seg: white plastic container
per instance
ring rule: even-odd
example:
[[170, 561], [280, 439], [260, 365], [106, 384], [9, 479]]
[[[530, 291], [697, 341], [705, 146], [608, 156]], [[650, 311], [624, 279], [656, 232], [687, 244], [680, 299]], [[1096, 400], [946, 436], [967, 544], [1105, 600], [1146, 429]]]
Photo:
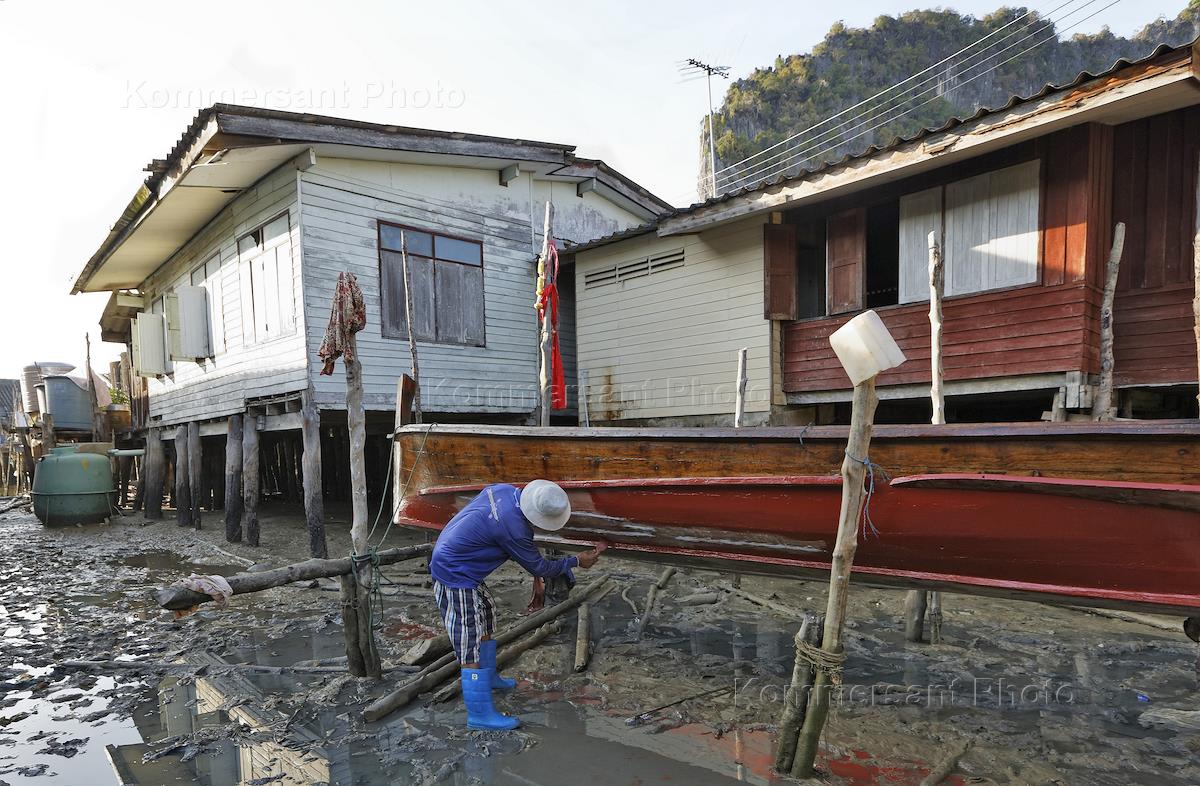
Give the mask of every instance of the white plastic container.
[[854, 317], [830, 336], [830, 343], [852, 383], [856, 385], [905, 362], [906, 358], [880, 318], [874, 311], [868, 310]]

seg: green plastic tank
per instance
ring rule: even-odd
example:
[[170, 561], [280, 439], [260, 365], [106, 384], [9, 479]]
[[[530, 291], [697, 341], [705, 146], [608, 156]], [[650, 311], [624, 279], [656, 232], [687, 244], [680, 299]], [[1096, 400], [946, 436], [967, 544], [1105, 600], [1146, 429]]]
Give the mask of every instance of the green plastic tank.
[[110, 462], [107, 456], [93, 453], [79, 453], [76, 446], [63, 446], [55, 448], [37, 463], [32, 493], [34, 514], [45, 525], [64, 525], [96, 523], [108, 517], [111, 511], [114, 486]]

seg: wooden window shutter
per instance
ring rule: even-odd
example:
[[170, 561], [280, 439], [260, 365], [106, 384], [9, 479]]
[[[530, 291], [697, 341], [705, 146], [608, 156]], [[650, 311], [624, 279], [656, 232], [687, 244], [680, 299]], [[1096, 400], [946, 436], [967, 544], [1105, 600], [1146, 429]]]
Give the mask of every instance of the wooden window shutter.
[[861, 207], [831, 216], [827, 219], [827, 270], [829, 315], [862, 310], [865, 264], [865, 225], [866, 211]]
[[794, 225], [778, 224], [765, 224], [764, 229], [764, 318], [775, 320], [794, 320], [798, 318], [798, 299], [797, 286], [798, 264], [798, 250], [796, 229]]

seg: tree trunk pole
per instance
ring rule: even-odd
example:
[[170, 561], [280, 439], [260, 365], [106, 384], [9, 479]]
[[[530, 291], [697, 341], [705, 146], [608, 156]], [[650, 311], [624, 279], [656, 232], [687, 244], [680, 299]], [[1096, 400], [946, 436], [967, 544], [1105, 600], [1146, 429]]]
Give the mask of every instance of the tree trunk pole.
[[242, 528], [248, 545], [258, 546], [260, 537], [258, 511], [261, 486], [261, 479], [259, 465], [260, 456], [257, 417], [252, 411], [248, 410], [245, 416], [243, 426], [242, 463], [243, 512], [242, 517]]
[[1115, 225], [1113, 244], [1107, 261], [1105, 282], [1101, 312], [1101, 360], [1099, 382], [1092, 413], [1094, 420], [1110, 420], [1116, 415], [1113, 400], [1114, 350], [1114, 300], [1125, 235], [1125, 223], [1119, 222]]
[[322, 469], [320, 439], [320, 415], [311, 387], [305, 396], [301, 414], [303, 443], [301, 459], [302, 465], [302, 481], [306, 522], [309, 536], [310, 554], [314, 557], [328, 557], [328, 550], [325, 528], [322, 489]]
[[741, 348], [738, 352], [737, 377], [736, 382], [734, 422], [734, 426], [740, 428], [743, 424], [745, 405], [745, 396], [747, 385], [747, 348]]
[[[551, 364], [551, 347], [552, 329], [550, 309], [547, 305], [541, 316], [539, 339], [539, 425], [546, 426], [550, 425], [551, 402], [550, 380], [552, 375]], [[539, 265], [539, 272], [544, 283], [550, 283], [549, 256], [553, 215], [553, 204], [548, 200], [546, 204], [543, 232], [543, 242]]]
[[145, 480], [143, 484], [143, 504], [144, 516], [148, 519], [159, 519], [163, 518], [162, 509], [163, 487], [165, 472], [165, 459], [160, 429], [151, 427], [147, 432], [146, 443], [146, 453], [144, 457]]
[[193, 526], [192, 515], [191, 490], [189, 479], [189, 463], [190, 453], [188, 449], [188, 424], [181, 424], [176, 427], [174, 440], [175, 474], [174, 480], [176, 517], [178, 526], [189, 528]]
[[1197, 401], [1200, 406], [1200, 163], [1198, 163], [1197, 174], [1195, 231], [1193, 243], [1194, 285], [1193, 311], [1194, 317], [1194, 331], [1197, 353], [1197, 370], [1198, 380]]
[[[779, 725], [778, 746], [774, 768], [780, 774], [790, 774], [796, 753], [797, 737], [804, 722], [810, 693], [814, 678], [812, 666], [800, 657], [795, 657], [791, 681], [785, 694]], [[821, 616], [808, 612], [805, 616], [800, 628], [794, 637], [798, 648], [800, 642], [819, 647]]]
[[408, 341], [412, 370], [412, 378], [416, 384], [413, 394], [412, 413], [412, 422], [418, 423], [422, 422], [422, 413], [420, 397], [420, 380], [418, 364], [418, 351], [412, 316], [414, 312], [410, 269], [407, 250], [405, 231], [401, 230], [401, 247], [402, 269], [405, 293]]
[[[370, 554], [367, 541], [368, 527], [368, 511], [365, 470], [365, 415], [362, 401], [363, 393], [361, 363], [358, 358], [355, 334], [349, 336], [349, 347], [344, 357], [347, 391], [347, 411], [352, 511], [351, 539], [353, 555], [361, 560], [357, 562], [354, 582], [343, 583], [343, 604], [352, 604], [356, 612], [352, 619], [343, 618], [347, 653], [352, 675], [381, 678], [381, 666], [374, 641], [370, 604], [370, 590], [373, 580], [370, 562], [364, 558]], [[361, 658], [362, 674], [356, 673], [358, 663]]]
[[[852, 567], [857, 545], [858, 526], [865, 495], [864, 479], [868, 468], [861, 462], [868, 459], [874, 415], [878, 402], [875, 389], [875, 377], [855, 385], [849, 438], [842, 464], [842, 498], [837, 535], [831, 561], [830, 584], [822, 641], [822, 651], [839, 655], [843, 652], [842, 637]], [[831, 680], [828, 672], [817, 670], [792, 769], [792, 776], [802, 778], [811, 777], [821, 734], [829, 710]]]
[[227, 430], [225, 472], [224, 476], [225, 486], [225, 536], [228, 543], [240, 542], [243, 536], [242, 529], [243, 496], [242, 485], [243, 460], [242, 456], [243, 442], [243, 415], [234, 414], [228, 417]]
[[188, 424], [186, 431], [187, 436], [189, 499], [191, 514], [192, 525], [196, 530], [201, 529], [201, 504], [204, 493], [202, 444], [197, 420]]

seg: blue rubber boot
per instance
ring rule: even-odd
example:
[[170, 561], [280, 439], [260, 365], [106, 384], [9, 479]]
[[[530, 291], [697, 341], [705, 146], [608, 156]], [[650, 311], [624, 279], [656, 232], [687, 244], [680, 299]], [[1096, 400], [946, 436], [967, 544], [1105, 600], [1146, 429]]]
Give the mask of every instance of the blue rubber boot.
[[493, 708], [491, 679], [493, 671], [486, 669], [476, 669], [462, 668], [461, 673], [462, 691], [468, 715], [468, 728], [479, 730], [509, 730], [517, 728], [520, 724], [519, 718], [504, 715]]
[[495, 640], [487, 639], [480, 642], [480, 668], [490, 670], [492, 674], [491, 687], [496, 690], [508, 691], [516, 687], [517, 680], [500, 676], [496, 668], [497, 644]]

